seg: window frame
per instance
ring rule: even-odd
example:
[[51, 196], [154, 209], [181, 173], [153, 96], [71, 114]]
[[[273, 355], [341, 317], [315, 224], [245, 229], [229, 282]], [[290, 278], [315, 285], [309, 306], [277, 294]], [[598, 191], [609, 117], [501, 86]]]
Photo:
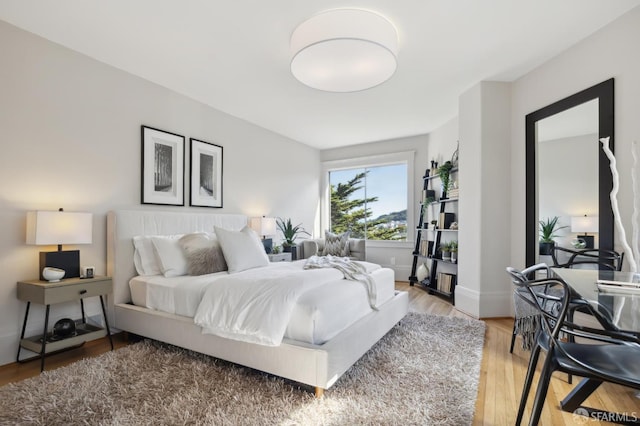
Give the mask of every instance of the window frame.
[[407, 166], [407, 241], [376, 240], [366, 240], [367, 246], [376, 247], [397, 247], [400, 245], [412, 244], [415, 236], [415, 213], [412, 207], [414, 204], [414, 171], [415, 151], [404, 151], [395, 153], [367, 156], [336, 160], [323, 161], [321, 168], [321, 188], [320, 211], [320, 219], [321, 231], [324, 237], [324, 230], [329, 230], [330, 214], [330, 191], [329, 172], [349, 169], [385, 166], [403, 164]]

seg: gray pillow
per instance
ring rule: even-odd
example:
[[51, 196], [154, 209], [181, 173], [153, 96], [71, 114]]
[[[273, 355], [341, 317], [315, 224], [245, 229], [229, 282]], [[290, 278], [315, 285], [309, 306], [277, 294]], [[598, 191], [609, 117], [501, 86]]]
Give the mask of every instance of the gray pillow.
[[192, 276], [208, 274], [227, 270], [228, 268], [219, 243], [215, 235], [203, 233], [195, 233], [184, 236], [178, 241], [183, 250], [187, 261], [187, 273]]
[[350, 256], [349, 243], [349, 238], [350, 232], [348, 231], [341, 234], [335, 234], [325, 230], [325, 245], [322, 254], [324, 256], [329, 255], [342, 257], [346, 257]]

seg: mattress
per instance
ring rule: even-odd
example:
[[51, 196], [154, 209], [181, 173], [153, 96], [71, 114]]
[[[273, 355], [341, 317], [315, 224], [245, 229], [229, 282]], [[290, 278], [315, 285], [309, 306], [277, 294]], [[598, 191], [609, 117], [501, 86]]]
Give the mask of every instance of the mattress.
[[[322, 271], [308, 271], [321, 276], [325, 283], [306, 292], [300, 296], [293, 311], [285, 334], [285, 338], [313, 344], [322, 344], [332, 338], [359, 319], [371, 311], [366, 288], [364, 283], [342, 279], [339, 271], [333, 269]], [[132, 298], [132, 302], [136, 305], [173, 314], [189, 317], [193, 317], [207, 287], [221, 277], [228, 276], [227, 271], [199, 276], [184, 276], [168, 278], [161, 276], [137, 276], [129, 282]], [[361, 262], [371, 274], [376, 288], [376, 307], [393, 297], [395, 291], [393, 271], [368, 262]], [[294, 271], [303, 269], [305, 260], [293, 262], [279, 262], [270, 264], [264, 268], [288, 269]], [[248, 275], [259, 274], [261, 268], [239, 273]]]

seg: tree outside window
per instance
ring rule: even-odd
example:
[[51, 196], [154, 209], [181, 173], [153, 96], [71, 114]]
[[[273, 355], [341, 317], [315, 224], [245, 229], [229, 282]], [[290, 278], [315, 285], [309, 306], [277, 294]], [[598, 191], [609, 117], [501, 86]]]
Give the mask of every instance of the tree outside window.
[[330, 205], [331, 231], [335, 233], [350, 231], [353, 238], [365, 238], [371, 240], [385, 240], [406, 241], [407, 233], [407, 164], [396, 164], [392, 165], [339, 170], [329, 172], [330, 192]]

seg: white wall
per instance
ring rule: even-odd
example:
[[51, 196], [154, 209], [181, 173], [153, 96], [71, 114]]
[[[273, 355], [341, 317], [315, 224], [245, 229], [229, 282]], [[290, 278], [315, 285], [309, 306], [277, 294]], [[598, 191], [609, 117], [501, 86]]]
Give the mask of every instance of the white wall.
[[[214, 213], [243, 213], [251, 216], [266, 215], [289, 217], [309, 228], [318, 220], [319, 151], [223, 113], [149, 82], [64, 48], [0, 21], [0, 123], [2, 152], [0, 156], [0, 269], [4, 273], [0, 288], [0, 365], [14, 361], [26, 304], [16, 300], [16, 281], [38, 277], [38, 251], [56, 248], [25, 245], [25, 213], [31, 210], [55, 210], [62, 207], [69, 211], [88, 211], [94, 214], [93, 244], [81, 246], [81, 263], [95, 266], [98, 274], [106, 273], [106, 212], [112, 209], [129, 208], [179, 211], [198, 210]], [[141, 124], [184, 135], [187, 139], [185, 150], [185, 176], [189, 176], [188, 137], [197, 138], [224, 146], [224, 209], [214, 209], [180, 207], [144, 206], [140, 204]], [[52, 307], [51, 323], [64, 316], [79, 317], [79, 308], [74, 304]], [[43, 308], [33, 306], [27, 334], [35, 334], [41, 329]], [[98, 303], [91, 299], [88, 304], [89, 316], [99, 312]], [[187, 184], [185, 202], [189, 202]]]
[[[640, 36], [640, 7], [638, 7], [550, 61], [513, 83], [512, 87], [511, 156], [511, 263], [518, 268], [525, 265], [525, 115], [536, 110], [610, 78], [615, 78], [615, 150], [621, 185], [618, 199], [628, 237], [631, 229], [630, 221], [633, 198], [630, 171], [632, 163], [631, 146], [633, 141], [640, 141], [640, 58], [636, 46]], [[615, 248], [621, 250], [617, 231]]]

